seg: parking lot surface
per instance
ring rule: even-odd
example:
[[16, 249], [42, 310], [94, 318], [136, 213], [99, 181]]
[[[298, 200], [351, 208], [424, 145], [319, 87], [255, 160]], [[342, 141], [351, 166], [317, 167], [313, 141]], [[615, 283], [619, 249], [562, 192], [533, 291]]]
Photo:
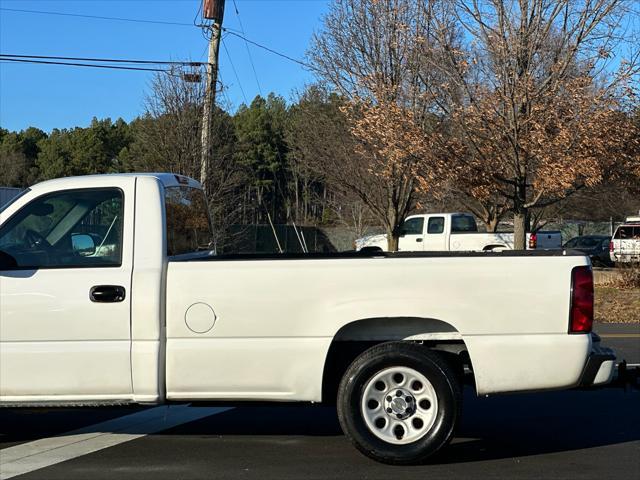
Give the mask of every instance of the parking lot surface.
[[[378, 464], [359, 454], [342, 435], [334, 408], [306, 405], [219, 407], [173, 407], [42, 410], [0, 410], [0, 465], [18, 456], [27, 473], [11, 478], [30, 479], [215, 479], [219, 478], [276, 479], [367, 478], [574, 478], [578, 479], [640, 478], [640, 393], [617, 389], [581, 390], [477, 398], [469, 387], [465, 392], [463, 417], [454, 442], [425, 466], [395, 467]], [[624, 353], [629, 362], [640, 363], [640, 332], [637, 326], [599, 328], [605, 343]], [[49, 466], [28, 470], [43, 461]]]

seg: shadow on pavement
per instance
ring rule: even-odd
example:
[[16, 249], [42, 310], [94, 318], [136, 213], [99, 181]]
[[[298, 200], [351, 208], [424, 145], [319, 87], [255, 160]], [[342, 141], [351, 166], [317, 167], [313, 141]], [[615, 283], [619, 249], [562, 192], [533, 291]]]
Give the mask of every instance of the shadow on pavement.
[[[431, 465], [472, 462], [570, 451], [624, 443], [640, 440], [640, 393], [619, 390], [569, 391], [476, 398], [470, 389], [466, 389], [462, 421], [453, 443], [430, 461]], [[155, 437], [182, 436], [192, 440], [221, 436], [229, 439], [246, 437], [263, 438], [271, 436], [338, 437], [342, 435], [334, 408], [323, 406], [283, 405], [279, 406], [242, 406], [226, 412], [181, 425], [154, 435]], [[24, 441], [64, 432], [119, 416], [134, 413], [135, 409], [96, 409], [50, 410], [38, 413], [21, 410], [0, 411], [0, 446], [5, 447]]]
[[458, 463], [527, 456], [584, 449], [630, 442], [640, 440], [640, 393], [609, 389], [588, 391], [571, 391], [502, 396], [491, 398], [476, 398], [466, 395], [462, 423], [452, 444], [438, 455], [431, 463]]
[[[436, 464], [469, 462], [570, 451], [629, 442], [640, 440], [640, 393], [608, 389], [588, 391], [572, 391], [509, 395], [477, 399], [469, 388], [465, 393], [465, 402], [462, 421], [453, 442], [429, 463]], [[334, 408], [318, 406], [269, 406], [265, 407], [242, 407], [162, 432], [161, 435], [238, 436], [342, 436]]]

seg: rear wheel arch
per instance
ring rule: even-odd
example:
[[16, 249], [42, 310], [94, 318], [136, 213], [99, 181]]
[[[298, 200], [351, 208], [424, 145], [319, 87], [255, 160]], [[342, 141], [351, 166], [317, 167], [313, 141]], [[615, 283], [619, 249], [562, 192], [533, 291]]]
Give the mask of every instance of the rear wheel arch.
[[333, 404], [336, 400], [340, 381], [344, 373], [355, 359], [368, 349], [379, 344], [391, 342], [403, 342], [419, 345], [424, 349], [431, 350], [438, 354], [449, 363], [461, 379], [464, 374], [464, 367], [467, 366], [472, 369], [469, 354], [460, 333], [454, 326], [447, 322], [435, 319], [416, 317], [393, 317], [389, 318], [372, 318], [356, 320], [345, 325], [335, 334], [325, 358], [322, 382], [322, 402]]
[[506, 250], [509, 248], [505, 245], [501, 244], [493, 244], [483, 247], [483, 251], [501, 251]]

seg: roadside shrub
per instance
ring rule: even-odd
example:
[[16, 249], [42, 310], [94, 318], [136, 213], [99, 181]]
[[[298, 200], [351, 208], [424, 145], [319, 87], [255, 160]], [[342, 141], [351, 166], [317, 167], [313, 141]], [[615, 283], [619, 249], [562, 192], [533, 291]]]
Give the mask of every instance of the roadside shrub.
[[640, 288], [640, 263], [631, 263], [631, 264], [620, 266], [618, 269], [620, 273], [619, 278], [613, 281], [611, 286], [617, 288], [623, 289], [627, 289]]

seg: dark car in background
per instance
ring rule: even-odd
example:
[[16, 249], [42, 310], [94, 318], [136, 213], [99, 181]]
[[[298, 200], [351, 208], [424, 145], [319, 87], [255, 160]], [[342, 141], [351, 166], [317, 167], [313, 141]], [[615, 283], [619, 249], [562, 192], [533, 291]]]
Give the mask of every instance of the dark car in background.
[[575, 237], [565, 243], [564, 248], [580, 251], [589, 256], [593, 265], [603, 267], [612, 267], [613, 263], [610, 258], [609, 249], [611, 237], [607, 235], [585, 235], [583, 236]]

